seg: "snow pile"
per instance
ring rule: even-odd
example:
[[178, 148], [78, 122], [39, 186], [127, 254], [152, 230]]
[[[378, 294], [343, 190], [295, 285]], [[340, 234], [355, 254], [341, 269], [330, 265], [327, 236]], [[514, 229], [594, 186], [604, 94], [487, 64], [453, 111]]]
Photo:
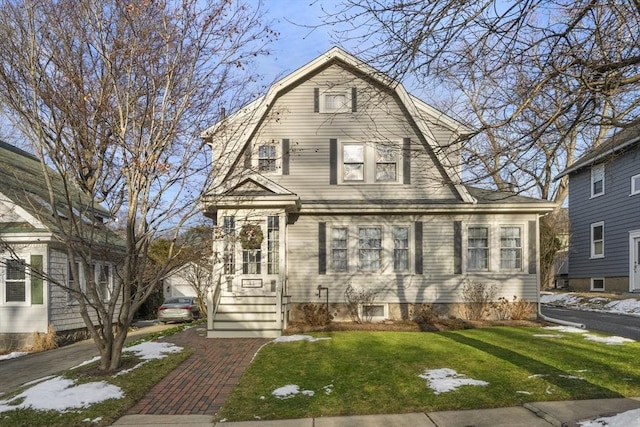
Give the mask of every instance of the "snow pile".
[[545, 327], [542, 329], [548, 330], [552, 330], [562, 332], [571, 333], [575, 333], [584, 334], [588, 332], [586, 329], [579, 328], [571, 326], [551, 326], [549, 327]]
[[614, 427], [640, 427], [640, 409], [635, 409], [633, 410], [627, 411], [616, 415], [578, 422], [578, 425], [582, 427], [601, 427], [605, 426]]
[[3, 360], [7, 360], [24, 356], [30, 353], [26, 352], [13, 352], [8, 354], [2, 355], [0, 355], [0, 361]]
[[323, 340], [328, 340], [332, 339], [328, 337], [317, 338], [307, 335], [291, 335], [289, 336], [281, 336], [273, 340], [274, 343], [281, 343], [301, 341], [315, 342]]
[[640, 302], [635, 299], [626, 299], [620, 300], [612, 301], [605, 305], [607, 311], [618, 313], [629, 314], [640, 314]]
[[544, 304], [550, 304], [568, 306], [574, 306], [580, 304], [581, 298], [575, 296], [571, 294], [541, 294], [540, 298], [540, 302]]
[[422, 374], [419, 377], [427, 380], [427, 385], [433, 390], [435, 394], [438, 394], [455, 390], [461, 386], [468, 385], [485, 386], [489, 384], [485, 381], [470, 379], [461, 374], [458, 374], [455, 370], [448, 368], [440, 368], [442, 369], [427, 370]]

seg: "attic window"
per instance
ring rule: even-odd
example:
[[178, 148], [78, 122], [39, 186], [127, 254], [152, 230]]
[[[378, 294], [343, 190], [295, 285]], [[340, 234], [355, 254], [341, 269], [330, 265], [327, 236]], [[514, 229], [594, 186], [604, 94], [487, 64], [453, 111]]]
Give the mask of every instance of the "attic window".
[[258, 148], [258, 167], [259, 171], [264, 172], [271, 172], [276, 170], [277, 149], [275, 145], [268, 144], [270, 145], [263, 145]]
[[322, 113], [344, 113], [357, 111], [356, 90], [355, 88], [346, 88], [334, 87], [322, 92], [319, 88], [315, 88], [314, 93], [314, 111]]

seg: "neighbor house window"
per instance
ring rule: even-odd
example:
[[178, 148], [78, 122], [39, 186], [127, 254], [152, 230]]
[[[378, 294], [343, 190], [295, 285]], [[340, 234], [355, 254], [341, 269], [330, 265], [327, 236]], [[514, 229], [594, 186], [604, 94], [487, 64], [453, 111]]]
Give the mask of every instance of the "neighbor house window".
[[332, 228], [331, 243], [331, 259], [332, 263], [331, 267], [333, 271], [340, 272], [346, 272], [348, 268], [348, 228]]
[[262, 172], [268, 172], [275, 171], [276, 169], [277, 149], [275, 145], [268, 144], [270, 145], [263, 145], [258, 147], [258, 170]]
[[380, 227], [363, 227], [359, 229], [359, 269], [363, 271], [378, 271], [381, 267], [382, 235], [382, 231]]
[[10, 303], [22, 303], [26, 302], [26, 264], [24, 260], [6, 259], [5, 262], [6, 269], [5, 288], [6, 289], [5, 296], [5, 302]]
[[268, 274], [279, 274], [279, 216], [269, 216], [267, 219], [267, 271]]
[[599, 222], [591, 224], [591, 258], [597, 258], [604, 257], [604, 222]]
[[605, 282], [604, 278], [591, 278], [591, 290], [594, 291], [604, 291], [605, 289]]
[[235, 218], [232, 216], [224, 216], [223, 219], [223, 230], [222, 228], [224, 247], [223, 252], [224, 274], [229, 275], [235, 273], [235, 243], [236, 239], [235, 232]]
[[382, 145], [377, 145], [375, 151], [375, 182], [393, 182], [397, 181], [397, 150], [395, 147]]
[[108, 301], [110, 297], [110, 293], [112, 288], [112, 267], [107, 264], [96, 264], [95, 269], [97, 290], [100, 297], [103, 301]]
[[364, 160], [364, 144], [345, 144], [343, 147], [343, 181], [363, 181], [365, 175]]
[[409, 268], [409, 227], [393, 227], [394, 253], [393, 251], [394, 272], [406, 272]]
[[520, 270], [522, 267], [522, 229], [517, 226], [504, 226], [500, 228], [500, 242], [501, 246], [500, 251], [500, 268], [506, 270]]
[[67, 303], [69, 304], [78, 303], [77, 293], [73, 291], [77, 285], [81, 293], [85, 291], [86, 285], [84, 278], [84, 274], [81, 263], [77, 261], [75, 263], [75, 270], [71, 262], [68, 263], [67, 280], [67, 285], [68, 289], [67, 294]]
[[631, 195], [634, 195], [640, 193], [640, 174], [638, 174], [631, 177]]
[[595, 165], [591, 167], [591, 197], [595, 197], [604, 194], [604, 189], [605, 169], [604, 164], [598, 164], [600, 165]]
[[488, 227], [468, 227], [468, 239], [467, 266], [468, 270], [488, 270], [489, 262], [489, 231]]

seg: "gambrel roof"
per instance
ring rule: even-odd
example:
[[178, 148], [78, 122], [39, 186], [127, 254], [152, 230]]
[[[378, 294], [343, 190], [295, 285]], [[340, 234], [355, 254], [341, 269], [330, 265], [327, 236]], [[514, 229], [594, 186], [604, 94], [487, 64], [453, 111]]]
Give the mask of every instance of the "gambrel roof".
[[472, 132], [468, 127], [416, 98], [408, 93], [402, 84], [392, 79], [339, 48], [335, 47], [272, 85], [266, 94], [214, 125], [203, 131], [201, 136], [212, 145], [214, 152], [218, 157], [219, 174], [214, 178], [213, 187], [217, 187], [228, 178], [234, 164], [239, 161], [239, 157], [260, 125], [265, 119], [278, 96], [297, 84], [333, 64], [337, 64], [363, 76], [369, 81], [376, 83], [396, 96], [411, 119], [420, 135], [432, 150], [437, 159], [445, 168], [449, 180], [462, 201], [475, 204], [475, 200], [461, 181], [460, 176], [451, 176], [455, 170], [434, 137], [429, 125], [435, 123], [459, 135], [464, 135]]

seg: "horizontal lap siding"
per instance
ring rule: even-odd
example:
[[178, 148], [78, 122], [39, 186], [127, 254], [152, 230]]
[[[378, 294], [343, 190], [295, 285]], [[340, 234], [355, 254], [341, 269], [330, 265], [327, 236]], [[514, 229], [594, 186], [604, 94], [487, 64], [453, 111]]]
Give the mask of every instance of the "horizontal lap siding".
[[[454, 245], [453, 220], [470, 221], [469, 217], [460, 218], [452, 216], [360, 216], [356, 217], [340, 216], [300, 216], [296, 223], [288, 226], [288, 291], [294, 302], [318, 301], [317, 290], [318, 285], [329, 288], [330, 301], [344, 301], [344, 292], [348, 283], [357, 288], [375, 289], [378, 293], [376, 300], [383, 302], [401, 302], [451, 303], [459, 301], [459, 295], [465, 279], [481, 282], [496, 286], [498, 293], [496, 297], [503, 296], [511, 300], [514, 295], [521, 299], [535, 301], [537, 297], [536, 274], [526, 274], [526, 270], [520, 273], [490, 272], [460, 275], [453, 274]], [[420, 220], [423, 224], [423, 274], [397, 275], [393, 273], [364, 273], [355, 271], [357, 267], [351, 263], [349, 273], [332, 273], [330, 267], [331, 225], [350, 225], [350, 239], [358, 225], [382, 225], [409, 224]], [[326, 223], [327, 241], [327, 274], [318, 275], [318, 225], [321, 221]], [[383, 262], [391, 260], [393, 254], [383, 251]], [[500, 223], [500, 218], [493, 218], [495, 225]], [[523, 223], [532, 218], [522, 217]]]
[[[640, 229], [640, 193], [630, 197], [631, 188], [630, 181], [632, 175], [640, 174], [640, 156], [636, 150], [605, 164], [605, 195], [590, 199], [591, 176], [589, 167], [570, 176], [569, 198], [570, 240], [569, 263], [569, 276], [573, 278], [600, 277], [612, 277], [629, 276], [629, 231]], [[604, 220], [604, 258], [590, 260], [590, 224]]]
[[[401, 110], [397, 101], [387, 96], [382, 99], [377, 95], [371, 95], [369, 86], [364, 81], [342, 71], [337, 66], [333, 66], [276, 99], [267, 119], [251, 143], [255, 146], [271, 141], [280, 141], [285, 138], [290, 140], [289, 175], [274, 174], [269, 177], [291, 191], [299, 195], [302, 201], [313, 200], [357, 199], [361, 200], [386, 198], [393, 199], [419, 198], [456, 199], [452, 188], [448, 186], [440, 168], [435, 166], [433, 154], [426, 154], [424, 147]], [[373, 141], [389, 140], [397, 142], [400, 148], [404, 138], [410, 138], [412, 147], [411, 184], [372, 184], [330, 185], [330, 172], [329, 139], [336, 139], [340, 142]], [[321, 93], [328, 83], [347, 88], [357, 87], [358, 112], [327, 114], [314, 112], [313, 88], [321, 87]], [[439, 134], [448, 137], [443, 129]]]

